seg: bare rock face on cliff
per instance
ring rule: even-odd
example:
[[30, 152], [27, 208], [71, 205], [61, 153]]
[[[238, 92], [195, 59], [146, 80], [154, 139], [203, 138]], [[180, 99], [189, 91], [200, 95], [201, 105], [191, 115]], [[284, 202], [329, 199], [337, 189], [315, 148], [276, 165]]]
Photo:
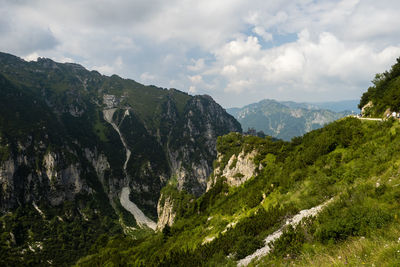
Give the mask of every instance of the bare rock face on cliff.
[[[0, 210], [3, 214], [20, 209], [39, 209], [47, 219], [56, 218], [61, 222], [68, 224], [68, 218], [74, 214], [84, 222], [95, 222], [109, 228], [111, 221], [133, 228], [140, 226], [131, 210], [124, 207], [126, 203], [137, 208], [137, 214], [142, 214], [151, 221], [157, 221], [157, 208], [162, 188], [172, 179], [177, 181], [176, 188], [197, 196], [205, 192], [207, 177], [212, 173], [212, 163], [216, 156], [216, 138], [230, 132], [241, 132], [240, 124], [208, 96], [192, 96], [174, 89], [166, 89], [142, 85], [132, 80], [123, 79], [115, 75], [108, 77], [94, 71], [88, 71], [79, 65], [69, 63], [61, 64], [48, 59], [39, 58], [37, 62], [28, 62], [11, 55], [0, 53]], [[16, 238], [20, 247], [27, 243], [23, 227], [21, 236]], [[172, 215], [160, 224], [172, 223]], [[163, 206], [173, 203], [167, 197]], [[99, 219], [108, 216], [110, 221]]]
[[[243, 150], [237, 155], [232, 155], [228, 162], [228, 164], [224, 166], [224, 168], [219, 167], [215, 169], [207, 184], [207, 192], [215, 183], [216, 177], [225, 177], [226, 181], [229, 186], [238, 186], [242, 184], [254, 176], [254, 173], [256, 169], [254, 162], [254, 158], [257, 153], [258, 152], [254, 150], [247, 153]], [[221, 161], [221, 157], [218, 157], [217, 162]]]
[[157, 229], [161, 230], [162, 229], [167, 225], [172, 226], [174, 222], [176, 216], [176, 212], [174, 210], [174, 200], [169, 196], [163, 197], [165, 196], [161, 195], [160, 200], [157, 207], [158, 217]]

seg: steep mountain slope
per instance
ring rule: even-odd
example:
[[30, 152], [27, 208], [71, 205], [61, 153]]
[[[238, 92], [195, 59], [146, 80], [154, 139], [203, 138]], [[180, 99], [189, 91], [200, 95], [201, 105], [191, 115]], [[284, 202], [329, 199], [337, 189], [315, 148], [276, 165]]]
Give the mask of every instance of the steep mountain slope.
[[400, 266], [399, 222], [400, 214], [400, 124], [397, 120], [371, 121], [350, 117], [338, 120], [322, 128], [310, 132], [301, 137], [293, 138], [291, 142], [232, 133], [219, 138], [217, 143], [218, 157], [214, 164], [214, 170], [209, 179], [207, 192], [197, 199], [183, 192], [174, 192], [175, 205], [172, 210], [176, 215], [173, 225], [164, 227], [163, 231], [133, 241], [130, 237], [113, 239], [97, 252], [80, 260], [77, 266], [110, 265], [181, 266], [294, 266], [318, 266], [341, 265], [360, 266], [367, 264], [373, 266]]
[[[96, 254], [81, 260], [79, 265], [88, 266], [103, 263], [141, 263], [145, 265], [176, 266], [219, 266], [230, 265], [252, 254], [265, 245], [264, 240], [275, 240], [269, 253], [262, 261], [264, 266], [299, 264], [305, 266], [320, 265], [312, 259], [316, 256], [323, 265], [350, 262], [354, 265], [360, 265], [365, 261], [379, 266], [386, 262], [395, 265], [399, 263], [398, 257], [391, 252], [400, 248], [397, 241], [400, 231], [398, 220], [400, 213], [398, 200], [400, 177], [399, 173], [400, 141], [400, 123], [392, 121], [383, 122], [363, 121], [353, 118], [347, 118], [311, 132], [290, 142], [276, 141], [249, 136], [245, 137], [238, 134], [231, 134], [219, 139], [218, 144], [219, 157], [215, 164], [217, 171], [212, 175], [213, 183], [205, 194], [197, 199], [181, 196], [182, 204], [175, 209], [177, 216], [173, 225], [154, 235], [134, 241], [129, 238], [113, 240]], [[244, 179], [243, 167], [253, 168], [253, 175]], [[239, 166], [246, 162], [246, 158], [252, 161], [251, 166]], [[299, 214], [315, 215], [312, 219]], [[374, 241], [379, 241], [380, 246], [375, 248]], [[272, 238], [277, 232], [281, 232], [276, 238]]]
[[320, 128], [324, 125], [352, 113], [350, 111], [346, 111], [337, 113], [329, 110], [320, 109], [315, 105], [303, 103], [287, 102], [281, 102], [266, 99], [256, 103], [248, 105], [242, 108], [238, 108], [228, 109], [227, 112], [233, 115], [241, 124], [243, 129], [254, 128], [258, 131], [262, 131], [267, 135], [285, 140], [289, 140], [296, 136], [300, 136], [309, 131]]
[[[40, 59], [36, 62], [28, 62], [11, 55], [0, 53], [0, 173], [1, 247], [7, 252], [2, 255], [0, 262], [10, 264], [21, 264], [21, 260], [25, 262], [62, 265], [74, 262], [78, 256], [84, 255], [102, 233], [119, 234], [123, 225], [124, 231], [137, 231], [138, 226], [154, 228], [157, 221], [157, 207], [162, 188], [170, 181], [174, 181], [175, 191], [183, 190], [197, 196], [206, 191], [206, 180], [212, 169], [212, 163], [216, 156], [215, 142], [218, 136], [234, 131], [241, 132], [240, 124], [208, 96], [190, 96], [180, 91], [147, 86], [115, 76], [107, 77], [76, 64], [61, 64], [48, 59]], [[109, 237], [103, 237], [103, 243]]]

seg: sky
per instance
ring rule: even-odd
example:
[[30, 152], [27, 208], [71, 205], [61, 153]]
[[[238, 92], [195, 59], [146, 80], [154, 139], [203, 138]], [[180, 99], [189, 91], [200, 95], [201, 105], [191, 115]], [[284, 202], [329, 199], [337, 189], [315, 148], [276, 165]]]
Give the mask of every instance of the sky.
[[361, 94], [366, 91], [375, 75], [389, 69], [400, 55], [400, 1], [396, 0], [235, 0], [108, 0], [0, 0], [0, 51], [13, 54], [28, 60], [35, 60], [39, 57], [47, 57], [59, 62], [74, 62], [106, 75], [116, 74], [124, 78], [129, 78], [144, 84], [176, 89], [193, 94], [208, 94], [224, 107], [240, 107], [266, 98], [302, 102], [334, 101], [360, 98]]

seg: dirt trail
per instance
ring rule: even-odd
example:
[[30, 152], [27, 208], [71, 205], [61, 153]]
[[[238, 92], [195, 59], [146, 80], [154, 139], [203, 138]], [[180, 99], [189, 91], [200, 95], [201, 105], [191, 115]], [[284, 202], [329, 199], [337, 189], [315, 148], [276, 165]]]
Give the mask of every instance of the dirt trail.
[[303, 210], [293, 217], [287, 220], [285, 224], [278, 230], [266, 237], [265, 242], [265, 246], [259, 249], [252, 254], [238, 261], [237, 266], [247, 266], [253, 259], [265, 256], [270, 252], [271, 248], [269, 245], [269, 243], [278, 239], [282, 235], [284, 228], [290, 225], [295, 226], [299, 224], [302, 219], [308, 217], [312, 216], [316, 216], [319, 212], [323, 210], [324, 207], [330, 203], [334, 199], [331, 199], [320, 205], [307, 210]]

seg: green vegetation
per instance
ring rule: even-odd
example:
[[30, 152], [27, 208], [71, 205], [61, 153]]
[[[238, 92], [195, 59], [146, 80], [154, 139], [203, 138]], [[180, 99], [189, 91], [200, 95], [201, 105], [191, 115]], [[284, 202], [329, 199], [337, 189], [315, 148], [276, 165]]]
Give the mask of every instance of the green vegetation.
[[398, 58], [396, 63], [392, 66], [390, 71], [386, 71], [380, 74], [377, 74], [372, 82], [373, 86], [369, 87], [367, 91], [362, 95], [359, 106], [360, 109], [366, 105], [370, 102], [374, 105], [366, 110], [366, 115], [368, 116], [381, 117], [387, 109], [398, 112], [400, 111], [400, 58]]
[[159, 202], [160, 206], [164, 206], [166, 200], [169, 199], [169, 201], [172, 205], [172, 211], [177, 217], [181, 217], [184, 216], [187, 211], [187, 209], [191, 207], [191, 202], [195, 201], [195, 197], [184, 190], [178, 190], [175, 184], [175, 182], [173, 178], [161, 191], [161, 196]]
[[133, 215], [128, 211], [123, 208], [119, 201], [119, 199], [115, 199], [114, 202], [115, 208], [116, 206], [117, 213], [119, 216], [122, 222], [123, 227], [124, 226], [131, 227], [136, 227], [138, 226]]
[[[144, 265], [177, 266], [211, 266], [216, 263], [221, 266], [232, 264], [232, 260], [240, 259], [250, 254], [263, 245], [263, 239], [281, 226], [286, 219], [302, 210], [316, 206], [334, 197], [333, 202], [326, 207], [317, 218], [306, 220], [296, 228], [287, 228], [281, 238], [274, 242], [274, 248], [271, 254], [262, 260], [263, 265], [288, 265], [295, 264], [306, 265], [311, 262], [311, 255], [326, 260], [320, 253], [334, 247], [338, 251], [359, 238], [368, 242], [377, 238], [378, 233], [387, 228], [396, 228], [400, 214], [398, 204], [400, 193], [400, 174], [398, 170], [400, 166], [400, 124], [394, 121], [378, 122], [361, 121], [353, 118], [348, 118], [336, 122], [288, 142], [242, 135], [232, 133], [218, 139], [218, 149], [227, 158], [242, 151], [256, 150], [257, 154], [254, 160], [257, 166], [262, 163], [263, 169], [256, 173], [256, 177], [237, 187], [228, 188], [222, 177], [217, 177], [217, 182], [213, 188], [196, 200], [190, 199], [181, 208], [174, 225], [165, 232], [161, 232], [135, 242], [135, 246], [128, 247], [124, 245], [131, 238], [110, 241], [108, 245], [97, 253], [81, 260], [78, 265], [87, 266], [96, 263], [117, 264], [107, 256], [110, 250], [119, 255], [120, 263], [140, 263]], [[388, 240], [397, 239], [399, 236], [392, 236]], [[395, 258], [387, 259], [396, 262]]]
[[[151, 235], [148, 230], [138, 228], [134, 217], [119, 204], [118, 196], [123, 186], [130, 186], [131, 192], [130, 198], [150, 219], [157, 220], [157, 205], [162, 189], [164, 196], [170, 198], [179, 217], [186, 214], [191, 202], [204, 191], [204, 185], [192, 170], [198, 169], [202, 172], [212, 165], [215, 155], [215, 138], [231, 131], [241, 131], [240, 125], [208, 96], [192, 96], [174, 89], [167, 89], [143, 85], [128, 79], [123, 79], [115, 75], [108, 77], [94, 71], [89, 71], [77, 64], [59, 63], [41, 57], [37, 62], [27, 62], [10, 54], [0, 53], [0, 242], [1, 246], [0, 265], [32, 265], [39, 264], [70, 265], [83, 256], [96, 252], [110, 240], [123, 233], [132, 238], [142, 240]], [[176, 165], [183, 167], [178, 171], [185, 172], [184, 190], [178, 192], [176, 181], [164, 188]], [[104, 118], [104, 109], [115, 109], [112, 119], [122, 135]], [[32, 206], [33, 201], [45, 211], [45, 219]], [[125, 170], [126, 152], [121, 136], [131, 152]]]
[[[2, 232], [0, 236], [0, 246], [2, 252], [0, 258], [0, 265], [4, 266], [41, 265], [48, 265], [51, 263], [58, 266], [67, 266], [72, 264], [83, 255], [96, 252], [95, 247], [104, 246], [107, 242], [110, 236], [115, 236], [121, 233], [120, 227], [115, 222], [115, 215], [107, 213], [97, 206], [96, 202], [92, 200], [88, 200], [88, 196], [81, 196], [74, 202], [66, 202], [61, 205], [56, 207], [42, 206], [40, 207], [43, 212], [43, 217], [32, 205], [18, 207], [15, 212], [4, 215], [0, 218], [0, 224], [2, 228]], [[82, 209], [76, 208], [86, 203], [85, 202], [89, 205]]]
[[[269, 137], [263, 138], [232, 133], [218, 138], [217, 149], [221, 156], [214, 164], [214, 168], [234, 167], [237, 162], [228, 163], [233, 154], [254, 152], [255, 177], [236, 187], [229, 187], [225, 177], [212, 177], [216, 182], [205, 194], [195, 194], [195, 176], [187, 181], [184, 190], [177, 190], [177, 178], [173, 177], [167, 182], [165, 178], [172, 175], [167, 157], [174, 152], [183, 163], [184, 168], [190, 172], [194, 164], [202, 161], [211, 162], [214, 154], [209, 151], [211, 141], [189, 128], [204, 130], [211, 124], [216, 135], [221, 135], [227, 131], [226, 125], [241, 129], [228, 117], [224, 117], [228, 122], [224, 125], [204, 111], [223, 112], [206, 97], [190, 97], [177, 91], [144, 86], [115, 76], [107, 77], [87, 71], [76, 65], [58, 64], [48, 60], [41, 60], [37, 63], [12, 62], [21, 68], [6, 68], [12, 61], [5, 57], [0, 57], [4, 69], [0, 77], [0, 161], [20, 157], [20, 163], [9, 183], [2, 183], [0, 229], [0, 265], [72, 265], [79, 259], [77, 266], [231, 266], [264, 245], [264, 239], [284, 225], [287, 219], [304, 210], [329, 202], [317, 217], [304, 219], [298, 226], [285, 228], [281, 237], [274, 241], [271, 253], [258, 262], [263, 265], [291, 266], [366, 264], [397, 266], [400, 262], [399, 250], [400, 223], [400, 123], [392, 119], [382, 122], [345, 118], [286, 142]], [[169, 198], [176, 217], [173, 225], [155, 233], [131, 228], [136, 225], [133, 217], [120, 206], [117, 197], [113, 209], [109, 202], [109, 191], [117, 190], [117, 185], [126, 183], [136, 185], [130, 197], [150, 218], [155, 218], [155, 204], [162, 193], [161, 206]], [[400, 60], [391, 71], [379, 76], [360, 102], [372, 101], [374, 105], [369, 112], [373, 115], [381, 114], [387, 108], [398, 109], [397, 87], [400, 65]], [[49, 199], [57, 200], [54, 195], [71, 193], [74, 188], [66, 188], [53, 177], [46, 177], [43, 156], [50, 152], [57, 154], [57, 172], [73, 164], [79, 164], [79, 176], [89, 190], [66, 197], [59, 205], [49, 205]], [[99, 108], [103, 91], [118, 96], [122, 102], [113, 117], [132, 152], [127, 168], [128, 177], [121, 168], [126, 155], [118, 133], [103, 120]], [[100, 178], [91, 162], [101, 153], [107, 157], [110, 168]], [[48, 79], [43, 78], [45, 74], [34, 70], [47, 70]], [[43, 213], [33, 206], [34, 199]], [[86, 76], [88, 83], [80, 82]]]

